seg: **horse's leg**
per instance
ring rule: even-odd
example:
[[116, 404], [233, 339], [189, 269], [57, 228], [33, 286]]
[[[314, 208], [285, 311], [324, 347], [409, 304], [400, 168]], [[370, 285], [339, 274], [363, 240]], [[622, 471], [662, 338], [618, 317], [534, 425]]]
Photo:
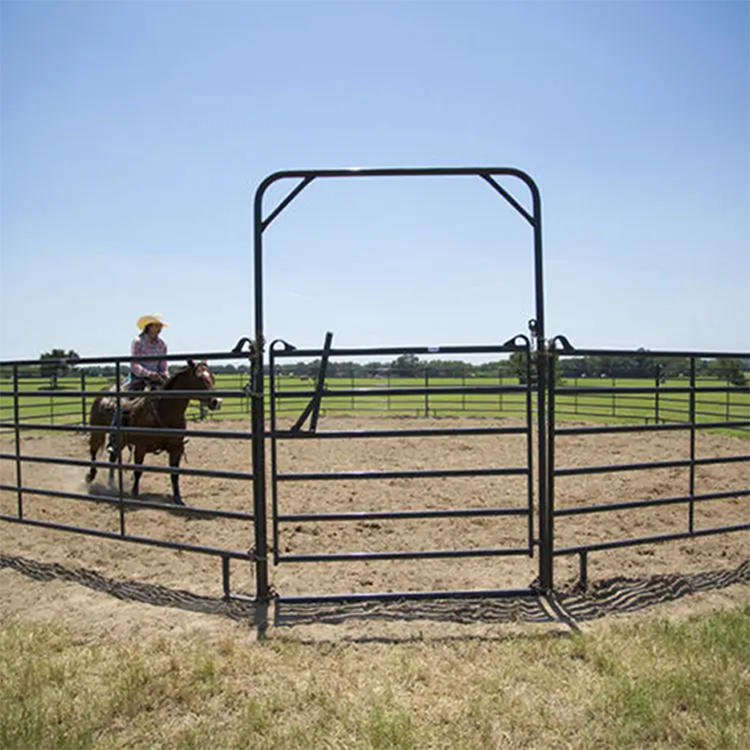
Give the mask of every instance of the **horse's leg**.
[[[94, 465], [98, 454], [102, 448], [106, 440], [106, 433], [97, 431], [93, 431], [89, 433], [89, 446], [91, 461], [92, 464], [86, 476], [86, 482], [90, 484], [97, 475], [97, 469]], [[100, 398], [96, 398], [92, 406], [89, 418], [89, 424], [92, 426], [101, 426], [109, 421], [102, 414], [103, 409]]]
[[113, 429], [109, 434], [109, 441], [108, 445], [110, 466], [109, 468], [108, 485], [111, 491], [115, 489], [115, 465], [121, 460], [123, 444], [123, 435], [119, 428], [117, 411], [115, 409], [110, 423]]
[[[184, 505], [181, 496], [179, 485], [179, 473], [171, 473], [171, 479], [174, 503], [178, 505]], [[169, 458], [170, 467], [179, 469], [183, 448], [181, 444], [178, 449], [170, 449]]]
[[117, 444], [119, 441], [118, 439], [117, 443], [110, 446], [109, 453], [109, 458], [110, 464], [108, 472], [108, 486], [110, 490], [115, 490], [115, 468], [121, 457], [121, 447]]
[[[137, 498], [139, 495], [139, 485], [142, 471], [135, 469], [133, 476], [133, 484], [131, 494], [132, 498]], [[137, 443], [134, 450], [134, 463], [139, 466], [142, 465], [146, 451]]]
[[86, 476], [86, 481], [89, 485], [93, 481], [97, 473], [97, 469], [94, 465], [97, 455], [104, 444], [105, 438], [104, 433], [96, 432], [91, 432], [89, 439], [89, 444], [91, 460], [92, 464]]

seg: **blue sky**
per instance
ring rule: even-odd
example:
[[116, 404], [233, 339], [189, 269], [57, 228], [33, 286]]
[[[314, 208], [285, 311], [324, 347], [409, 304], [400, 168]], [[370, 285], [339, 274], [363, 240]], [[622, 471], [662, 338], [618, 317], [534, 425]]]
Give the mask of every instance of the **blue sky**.
[[[257, 184], [275, 170], [349, 167], [510, 166], [532, 175], [542, 193], [547, 334], [565, 334], [575, 346], [720, 351], [750, 350], [750, 4], [741, 2], [9, 2], [0, 2], [0, 359], [34, 358], [53, 348], [74, 349], [84, 357], [126, 354], [140, 314], [159, 311], [172, 325], [166, 332], [171, 353], [225, 351], [253, 331], [252, 203]], [[319, 346], [330, 329], [338, 346], [409, 346], [500, 343], [525, 329], [534, 312], [532, 239], [529, 227], [484, 182], [467, 178], [316, 181], [269, 227], [264, 239], [266, 335], [302, 346]], [[527, 190], [515, 180], [502, 183], [527, 206]], [[283, 194], [272, 190], [266, 210]]]

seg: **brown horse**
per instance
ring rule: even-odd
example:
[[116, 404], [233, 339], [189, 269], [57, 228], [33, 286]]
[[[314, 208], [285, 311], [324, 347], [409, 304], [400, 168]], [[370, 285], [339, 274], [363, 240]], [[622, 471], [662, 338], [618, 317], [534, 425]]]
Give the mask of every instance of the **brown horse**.
[[[206, 390], [206, 396], [199, 399], [211, 410], [220, 409], [221, 399], [211, 396], [210, 392], [215, 389], [215, 377], [206, 364], [188, 360], [187, 367], [181, 369], [168, 378], [158, 395], [136, 396], [126, 391], [121, 395], [121, 429], [113, 431], [110, 453], [109, 486], [114, 487], [114, 469], [124, 446], [130, 446], [134, 452], [134, 464], [141, 465], [146, 454], [168, 451], [170, 467], [178, 468], [184, 451], [185, 437], [181, 434], [170, 434], [169, 430], [186, 430], [185, 413], [190, 400], [188, 396], [170, 395], [169, 391], [189, 391]], [[89, 424], [93, 426], [113, 426], [117, 405], [117, 399], [111, 394], [114, 388], [110, 388], [106, 393], [96, 398], [91, 409]], [[89, 438], [89, 443], [92, 465], [86, 477], [88, 483], [92, 482], [98, 472], [94, 462], [106, 439], [107, 433], [103, 431], [91, 431]], [[180, 494], [178, 473], [171, 473], [174, 503], [184, 505]], [[164, 433], [139, 434], [127, 431], [127, 427], [165, 429]], [[131, 497], [138, 498], [141, 471], [135, 469]]]

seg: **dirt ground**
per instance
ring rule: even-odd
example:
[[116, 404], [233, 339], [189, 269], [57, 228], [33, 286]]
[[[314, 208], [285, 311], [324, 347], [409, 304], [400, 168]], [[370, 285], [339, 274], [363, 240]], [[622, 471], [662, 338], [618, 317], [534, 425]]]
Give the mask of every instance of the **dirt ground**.
[[[208, 627], [244, 627], [241, 609], [227, 619], [227, 611], [210, 607], [222, 597], [221, 558], [10, 523], [0, 523], [0, 614], [92, 619], [108, 630], [124, 627], [140, 632]], [[528, 476], [520, 473], [499, 476], [305, 480], [288, 475], [318, 472], [496, 468], [523, 470], [528, 446], [523, 434], [280, 440], [275, 458], [281, 476], [276, 500], [280, 515], [320, 513], [470, 508], [524, 510], [528, 503]], [[86, 494], [91, 502], [24, 493], [24, 518], [120, 533], [123, 524], [128, 535], [246, 552], [254, 544], [252, 521], [178, 512], [172, 508], [148, 509], [101, 502], [109, 493], [102, 472], [90, 488], [84, 482], [84, 466], [24, 462], [21, 483], [28, 488]], [[275, 591], [284, 597], [319, 594], [526, 588], [538, 576], [538, 558], [520, 554], [440, 559], [270, 564], [270, 577]], [[269, 539], [279, 555], [420, 550], [525, 550], [529, 541], [528, 517], [509, 514], [435, 519], [361, 520], [345, 522], [293, 519], [279, 523], [277, 539], [269, 513]], [[636, 580], [677, 574], [695, 579], [737, 569], [750, 559], [750, 536], [746, 531], [590, 553], [588, 575], [592, 586], [621, 577]], [[187, 506], [252, 513], [250, 441], [190, 438], [184, 468], [232, 471], [248, 475], [231, 479], [183, 475], [180, 485]], [[557, 476], [554, 501], [559, 509], [687, 495], [691, 486], [688, 467]], [[559, 436], [556, 447], [556, 467], [565, 468], [688, 458], [689, 435], [680, 431], [643, 434]], [[557, 549], [584, 543], [683, 532], [689, 528], [689, 508], [684, 503], [556, 518]], [[421, 428], [507, 426], [514, 423], [475, 419], [321, 418], [319, 430], [401, 430]], [[694, 493], [744, 491], [750, 487], [750, 464], [744, 461], [697, 467]], [[85, 435], [62, 432], [22, 438], [23, 455], [86, 460]], [[693, 521], [695, 530], [748, 522], [750, 499], [745, 497], [695, 503]], [[701, 432], [696, 438], [696, 458], [739, 456], [748, 454], [748, 439]], [[167, 504], [171, 500], [168, 474], [145, 473], [141, 483], [142, 499]], [[366, 623], [342, 613], [342, 627], [380, 633], [403, 632], [399, 617]], [[254, 571], [247, 562], [231, 562], [231, 591], [254, 596]], [[563, 556], [556, 560], [555, 584], [563, 591], [578, 578], [578, 556]], [[748, 587], [742, 583], [694, 596], [691, 602], [747, 600]], [[462, 617], [425, 613], [439, 633], [453, 632]], [[18, 493], [0, 490], [0, 508], [5, 515], [18, 513]], [[195, 429], [247, 431], [247, 423], [203, 423]], [[16, 484], [15, 462], [0, 461], [2, 484]], [[277, 624], [314, 626], [315, 617], [284, 620], [277, 615]], [[0, 440], [4, 453], [14, 452], [12, 437]], [[147, 465], [165, 466], [164, 456], [150, 457]], [[400, 620], [420, 620], [419, 611]], [[493, 627], [487, 619], [471, 627]], [[333, 619], [315, 632], [327, 633]], [[690, 601], [682, 599], [682, 611], [690, 610]]]

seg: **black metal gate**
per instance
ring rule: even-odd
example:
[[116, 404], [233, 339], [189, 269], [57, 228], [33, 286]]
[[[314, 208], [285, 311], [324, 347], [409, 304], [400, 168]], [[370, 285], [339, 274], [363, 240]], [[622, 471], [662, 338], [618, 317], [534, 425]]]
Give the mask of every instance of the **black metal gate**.
[[[545, 339], [542, 253], [541, 198], [535, 182], [523, 171], [511, 168], [407, 168], [397, 169], [327, 170], [284, 171], [269, 175], [256, 190], [254, 208], [255, 338], [252, 398], [252, 428], [255, 436], [266, 434], [266, 377], [263, 278], [263, 233], [303, 189], [318, 179], [347, 178], [475, 176], [487, 183], [531, 226], [534, 260], [534, 319], [529, 322], [532, 338], [516, 337], [500, 347], [484, 347], [481, 353], [524, 352], [529, 373], [523, 391], [526, 405], [522, 426], [481, 428], [480, 432], [494, 431], [498, 435], [519, 431], [527, 438], [527, 451], [523, 465], [468, 469], [469, 475], [522, 476], [526, 481], [524, 507], [490, 507], [480, 510], [458, 509], [387, 512], [372, 509], [357, 514], [316, 512], [304, 514], [285, 513], [279, 488], [291, 482], [363, 481], [375, 481], [390, 478], [452, 476], [450, 471], [439, 467], [408, 472], [370, 471], [366, 472], [298, 473], [278, 470], [279, 445], [288, 441], [352, 438], [345, 430], [326, 434], [316, 431], [317, 418], [323, 399], [368, 398], [433, 397], [440, 394], [440, 387], [368, 389], [362, 387], [324, 392], [325, 367], [321, 367], [315, 390], [290, 392], [279, 386], [273, 378], [275, 362], [291, 353], [291, 346], [276, 341], [270, 348], [271, 428], [270, 432], [273, 554], [275, 562], [363, 559], [394, 559], [398, 557], [532, 555], [539, 546], [539, 588], [549, 590], [552, 584], [552, 564], [551, 521], [546, 503], [547, 464], [546, 389], [546, 368], [533, 366], [543, 352]], [[418, 552], [370, 551], [312, 552], [303, 556], [285, 553], [280, 548], [280, 533], [284, 524], [313, 522], [415, 517], [464, 516], [473, 513], [498, 516], [521, 515], [526, 519], [527, 534], [523, 544], [502, 548], [434, 550]], [[267, 601], [271, 595], [268, 579], [267, 488], [265, 441], [257, 439], [253, 443], [254, 513], [256, 520], [256, 553], [258, 561], [258, 600]], [[291, 398], [308, 400], [297, 422], [282, 429], [278, 426], [278, 405]], [[264, 195], [273, 184], [290, 180], [296, 184], [271, 212], [264, 213]], [[533, 491], [532, 397], [535, 391], [537, 457], [538, 521], [535, 535]], [[515, 178], [528, 188], [531, 200], [530, 212], [496, 180], [501, 177]], [[330, 337], [322, 350], [293, 351], [294, 356], [320, 356], [323, 360], [346, 352], [330, 350]], [[479, 392], [476, 386], [449, 387], [443, 395]], [[396, 437], [383, 430], [359, 432], [357, 438]], [[357, 355], [395, 353], [408, 351], [397, 349], [356, 350]], [[417, 431], [420, 436], [456, 433], [445, 428]], [[514, 386], [497, 386], [493, 394], [510, 393]], [[470, 348], [451, 347], [451, 354], [466, 353]], [[433, 351], [428, 348], [407, 350], [414, 353]]]
[[[320, 357], [321, 365], [316, 382], [308, 384], [293, 378], [272, 377], [270, 383], [270, 477], [273, 563], [299, 563], [533, 556], [535, 544], [534, 491], [533, 383], [530, 344], [524, 335], [501, 346], [428, 348], [332, 349], [330, 333], [322, 350], [301, 350], [276, 342], [270, 346], [269, 373], [276, 373], [283, 358]], [[455, 382], [429, 378], [427, 373], [422, 384], [374, 377], [362, 381], [326, 378], [327, 363], [335, 358], [440, 354], [506, 354], [521, 353], [527, 375], [523, 384]], [[413, 542], [405, 549], [395, 550], [388, 547], [390, 528], [380, 535], [374, 530], [367, 535], [368, 549], [356, 548], [364, 540], [352, 538], [349, 528], [365, 524], [376, 531], [389, 522], [410, 522], [418, 519], [423, 530], [432, 521], [492, 519], [497, 540], [514, 519], [515, 527], [510, 539], [487, 546], [463, 545], [449, 529], [448, 547], [419, 550]], [[443, 438], [459, 444], [471, 456], [471, 441], [514, 441], [514, 464], [446, 466], [440, 461], [431, 463], [431, 445]], [[308, 466], [300, 449], [285, 463], [282, 455], [291, 443], [319, 444], [324, 441], [329, 445], [368, 443], [358, 460], [371, 461], [367, 470], [359, 465], [321, 471], [320, 456]], [[399, 494], [399, 508], [384, 509], [367, 501], [357, 489], [363, 485], [393, 485], [407, 480], [417, 486], [418, 506], [406, 509]], [[346, 419], [333, 429], [319, 429], [318, 415], [373, 413], [384, 408], [403, 418], [379, 426], [377, 420], [353, 427]], [[284, 490], [302, 485], [308, 511], [288, 512]], [[445, 494], [449, 507], [438, 507], [423, 485], [437, 479], [451, 487]], [[481, 500], [469, 507], [461, 487], [479, 481], [485, 487]], [[306, 525], [319, 535], [321, 526], [335, 524], [343, 530], [339, 539], [305, 535]], [[467, 400], [474, 423], [457, 425], [434, 417], [466, 414]], [[325, 490], [333, 484], [351, 487], [351, 495], [336, 507], [335, 494]], [[295, 551], [293, 542], [284, 540], [284, 532], [313, 543], [307, 552]], [[505, 421], [478, 418], [483, 408], [496, 414], [499, 399], [506, 415]], [[400, 452], [409, 447], [411, 454], [417, 466], [403, 467]], [[388, 596], [406, 598], [414, 593], [390, 591]], [[381, 448], [387, 441], [398, 443], [395, 452]], [[503, 482], [514, 483], [509, 491], [497, 492]], [[359, 506], [352, 509], [352, 498], [358, 496]], [[372, 455], [374, 448], [380, 448], [383, 455]]]

